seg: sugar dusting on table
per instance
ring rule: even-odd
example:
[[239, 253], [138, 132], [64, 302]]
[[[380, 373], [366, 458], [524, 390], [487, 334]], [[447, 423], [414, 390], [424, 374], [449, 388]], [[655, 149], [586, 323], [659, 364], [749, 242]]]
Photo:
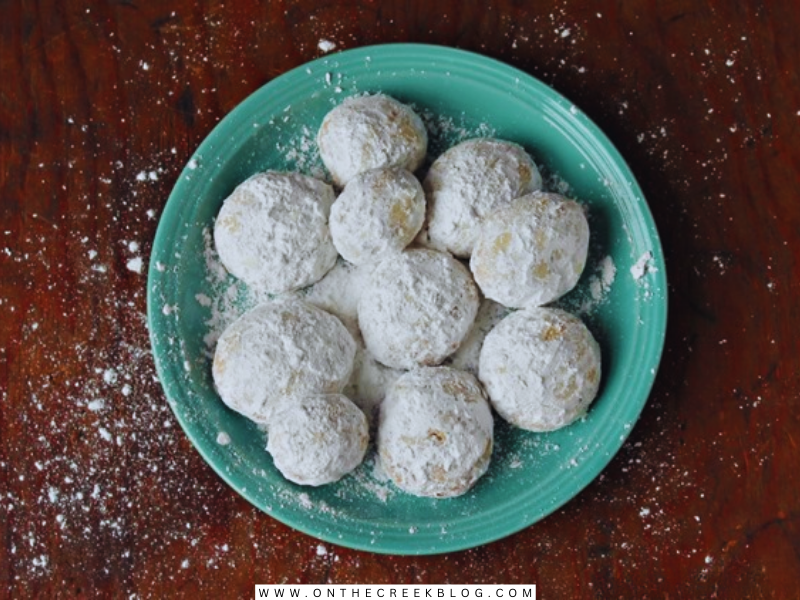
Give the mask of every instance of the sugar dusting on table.
[[[18, 492], [20, 485], [9, 485], [5, 495], [9, 526], [9, 557], [13, 576], [18, 578], [26, 565], [44, 580], [52, 575], [44, 541], [55, 530], [63, 546], [109, 547], [102, 542], [110, 537], [118, 541], [97, 563], [104, 573], [117, 572], [121, 564], [131, 564], [131, 554], [161, 556], [165, 548], [178, 549], [178, 554], [168, 553], [163, 571], [141, 570], [138, 576], [145, 579], [161, 576], [165, 586], [173, 577], [177, 566], [189, 568], [189, 560], [181, 558], [180, 547], [205, 547], [209, 555], [206, 569], [239, 568], [242, 564], [232, 557], [221, 559], [229, 545], [216, 544], [220, 534], [216, 520], [208, 517], [210, 508], [227, 510], [228, 504], [208, 476], [189, 484], [175, 473], [199, 461], [186, 453], [187, 445], [154, 382], [156, 376], [147, 346], [141, 290], [130, 294], [117, 284], [117, 277], [140, 277], [123, 266], [129, 258], [101, 245], [108, 232], [116, 235], [123, 223], [149, 236], [164, 203], [170, 178], [179, 174], [179, 167], [167, 165], [163, 178], [146, 176], [154, 170], [126, 147], [129, 164], [116, 166], [113, 175], [102, 170], [98, 182], [119, 189], [132, 184], [133, 196], [99, 201], [91, 207], [109, 207], [123, 216], [118, 225], [103, 225], [87, 262], [72, 254], [83, 282], [108, 281], [107, 296], [90, 300], [114, 307], [121, 324], [111, 328], [100, 310], [83, 337], [68, 348], [86, 365], [85, 371], [64, 381], [60, 351], [48, 336], [47, 315], [34, 304], [25, 310], [13, 297], [0, 299], [5, 311], [20, 317], [25, 348], [37, 352], [46, 350], [52, 356], [53, 370], [39, 380], [31, 380], [29, 412], [8, 417], [27, 421], [31, 428], [30, 450], [16, 454], [19, 463], [3, 463], [15, 478], [24, 479], [25, 493]], [[644, 491], [620, 491], [619, 480], [627, 481], [626, 475], [603, 478], [584, 493], [584, 501], [571, 504], [571, 518], [591, 522], [593, 503], [624, 505], [622, 513], [636, 514], [640, 506], [705, 498], [700, 473], [684, 471], [669, 445], [670, 435], [668, 427], [659, 427], [634, 444], [628, 442], [616, 462], [623, 473], [634, 471], [645, 473], [635, 480], [658, 482]], [[563, 8], [542, 17], [546, 24], [509, 24], [509, 47], [546, 44], [559, 37], [566, 20]], [[656, 552], [670, 551], [687, 528], [700, 539], [706, 535], [699, 522], [680, 523], [656, 507], [646, 520]], [[135, 443], [124, 455], [108, 444], [84, 454], [82, 442], [92, 443], [90, 436], [74, 438], [74, 432], [99, 424]], [[42, 268], [57, 272], [31, 244], [42, 244], [35, 234], [35, 213], [28, 230], [31, 239], [3, 251], [27, 269]], [[170, 56], [182, 56], [193, 69], [205, 68], [209, 58], [204, 51], [191, 51], [190, 35], [182, 29], [164, 39]], [[255, 527], [248, 534], [255, 558], [264, 560], [266, 547], [282, 548], [288, 537], [277, 528]], [[537, 62], [532, 69], [547, 82], [576, 69], [577, 50], [565, 47], [572, 52], [559, 62]], [[616, 535], [609, 546], [626, 568], [635, 568], [642, 548]], [[87, 125], [69, 117], [70, 143], [95, 151], [94, 127], [85, 135]], [[63, 421], [47, 423], [35, 417], [48, 402], [88, 409], [71, 411]], [[526, 552], [558, 553], [557, 539], [545, 534], [535, 539], [520, 537]], [[150, 499], [153, 488], [159, 491], [158, 498], [194, 494], [195, 501], [162, 513]], [[717, 557], [683, 546], [674, 550], [723, 570], [728, 563], [727, 547]], [[667, 153], [655, 135], [664, 128], [655, 123], [653, 130], [641, 134], [642, 148], [650, 157]], [[678, 185], [688, 187], [692, 182], [673, 151], [667, 164], [667, 174]], [[483, 563], [480, 551], [455, 554], [456, 565], [474, 569]], [[109, 332], [126, 337], [101, 352], [95, 341]], [[217, 108], [197, 108], [197, 116], [207, 125], [222, 116]], [[99, 366], [112, 368], [120, 375], [117, 383], [109, 386], [95, 369]], [[721, 157], [711, 154], [696, 160], [709, 160], [708, 175], [719, 178]], [[90, 211], [62, 216], [57, 226], [70, 227], [70, 219], [96, 218]], [[603, 107], [629, 107], [624, 96], [608, 96]], [[588, 31], [579, 21], [570, 23], [569, 42]], [[120, 503], [144, 499], [134, 512], [119, 514]], [[748, 411], [759, 403], [736, 394], [738, 409]], [[241, 85], [253, 87], [253, 71], [241, 73]], [[85, 307], [85, 287], [79, 284], [78, 297], [77, 307]], [[217, 39], [223, 30], [213, 18], [211, 33]], [[753, 446], [748, 453], [764, 461], [762, 449]], [[211, 97], [217, 90], [201, 87], [202, 98]], [[721, 107], [713, 106], [707, 118], [717, 119]], [[144, 149], [150, 161], [161, 146]], [[156, 271], [163, 272], [173, 267], [156, 262]], [[51, 441], [70, 437], [67, 448]], [[177, 306], [165, 306], [166, 312], [178, 316]], [[29, 519], [15, 519], [14, 512], [31, 514]], [[712, 63], [703, 63], [703, 76], [709, 75]], [[124, 487], [112, 482], [124, 472]], [[639, 104], [627, 85], [634, 110]], [[252, 519], [244, 509], [238, 509], [242, 519]], [[56, 295], [62, 294], [57, 281], [52, 280]], [[66, 305], [65, 314], [73, 315], [76, 308]], [[145, 175], [140, 180], [134, 176], [143, 167]], [[70, 194], [82, 193], [74, 182]], [[60, 165], [48, 164], [47, 169], [66, 169]], [[89, 243], [73, 237], [76, 246]], [[626, 275], [627, 265], [619, 264], [620, 272]], [[523, 60], [524, 55], [513, 52], [515, 60]], [[198, 165], [193, 159], [186, 168], [193, 169]], [[14, 393], [3, 389], [3, 399]], [[159, 536], [146, 535], [155, 528]], [[426, 577], [424, 568], [415, 577]], [[192, 568], [203, 566], [193, 559]], [[720, 461], [735, 459], [720, 455]]]

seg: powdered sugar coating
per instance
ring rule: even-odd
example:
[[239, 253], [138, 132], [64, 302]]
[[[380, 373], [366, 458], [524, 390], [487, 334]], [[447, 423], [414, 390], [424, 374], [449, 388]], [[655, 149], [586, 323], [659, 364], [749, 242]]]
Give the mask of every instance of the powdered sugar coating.
[[461, 143], [444, 152], [432, 165], [423, 183], [428, 203], [428, 220], [427, 235], [429, 244], [435, 248], [449, 251], [457, 256], [468, 257], [472, 252], [482, 220], [518, 197], [541, 188], [542, 179], [537, 167], [523, 148], [510, 142], [492, 139], [473, 139]]
[[317, 394], [299, 398], [294, 401], [283, 404], [275, 416], [269, 430], [267, 449], [272, 456], [276, 467], [288, 480], [301, 485], [317, 486], [334, 482], [353, 470], [362, 462], [368, 446], [369, 436], [367, 420], [360, 409], [343, 394]]
[[409, 172], [403, 168], [387, 167], [361, 173], [349, 181], [331, 208], [330, 226], [333, 242], [339, 253], [348, 261], [358, 265], [380, 259], [389, 254], [400, 252], [412, 241], [422, 226], [425, 216], [425, 197], [420, 182]]
[[356, 345], [351, 335], [336, 317], [303, 301], [293, 299], [281, 302], [262, 304], [245, 313], [224, 331], [218, 341], [213, 361], [212, 372], [217, 391], [226, 405], [256, 422], [269, 425], [277, 407], [285, 399], [309, 394], [340, 392], [348, 381], [353, 367]]
[[589, 240], [589, 227], [582, 206], [557, 194], [536, 192], [515, 200], [511, 205], [485, 219], [470, 262], [470, 267], [484, 295], [508, 307], [518, 308], [542, 305], [557, 299], [574, 287], [578, 281], [586, 263]]
[[601, 358], [599, 346], [590, 332], [578, 318], [562, 310], [542, 307], [521, 310], [513, 313], [501, 321], [486, 337], [480, 356], [479, 377], [488, 392], [491, 402], [498, 414], [513, 425], [532, 431], [551, 431], [568, 425], [585, 413], [597, 394], [601, 373]]
[[330, 235], [328, 220], [331, 206], [335, 198], [333, 189], [322, 181], [296, 173], [270, 171], [254, 175], [239, 185], [224, 202], [215, 223], [214, 240], [220, 259], [228, 271], [248, 284], [276, 294], [304, 287], [320, 279], [334, 265], [337, 254]]
[[407, 369], [420, 365], [437, 365], [456, 350], [469, 331], [476, 315], [479, 304], [478, 292], [467, 269], [450, 255], [427, 249], [412, 249], [383, 261], [375, 268], [359, 301], [358, 308], [359, 325], [367, 348], [378, 361], [389, 367]]
[[371, 169], [390, 166], [401, 167], [413, 172], [421, 165], [426, 155], [428, 139], [426, 130], [422, 121], [411, 108], [386, 95], [376, 94], [349, 98], [325, 115], [317, 137], [321, 159], [331, 174], [335, 183], [341, 187], [358, 174]]
[[320, 281], [309, 287], [296, 293], [296, 297], [300, 298], [337, 317], [348, 329], [354, 338], [360, 336], [358, 325], [358, 303], [362, 292], [372, 272], [374, 265], [357, 266], [342, 260], [337, 260], [336, 264]]
[[457, 496], [466, 492], [488, 468], [493, 446], [493, 421], [489, 405], [477, 380], [468, 373], [447, 367], [427, 367], [410, 371], [395, 382], [381, 406], [377, 443], [383, 469], [399, 488], [416, 495], [442, 498]]
[[355, 358], [353, 372], [349, 382], [343, 391], [364, 413], [370, 423], [374, 422], [376, 415], [376, 410], [385, 397], [386, 391], [396, 379], [402, 375], [405, 371], [389, 368], [376, 361], [366, 349], [359, 337], [356, 342], [358, 346]]
[[306, 301], [338, 317], [352, 335], [357, 347], [352, 375], [343, 393], [360, 408], [371, 423], [377, 406], [383, 399], [387, 388], [403, 372], [384, 366], [377, 362], [365, 348], [358, 325], [357, 307], [360, 296], [375, 265], [371, 264], [355, 266], [340, 259], [324, 278], [306, 290], [299, 292]]
[[487, 334], [504, 318], [509, 314], [511, 310], [490, 299], [483, 298], [480, 303], [475, 320], [469, 332], [455, 353], [448, 358], [447, 363], [451, 367], [469, 372], [477, 376], [479, 365], [480, 352]]

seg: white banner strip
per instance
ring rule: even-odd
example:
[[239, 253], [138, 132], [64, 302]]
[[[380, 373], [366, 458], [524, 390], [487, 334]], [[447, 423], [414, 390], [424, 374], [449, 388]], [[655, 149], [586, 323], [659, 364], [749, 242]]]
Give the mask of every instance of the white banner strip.
[[305, 584], [299, 585], [255, 585], [255, 596], [257, 600], [327, 599], [350, 600], [450, 600], [467, 599], [536, 600], [536, 585], [475, 585], [471, 584], [421, 585], [392, 584], [378, 585], [343, 585], [329, 584], [325, 585]]

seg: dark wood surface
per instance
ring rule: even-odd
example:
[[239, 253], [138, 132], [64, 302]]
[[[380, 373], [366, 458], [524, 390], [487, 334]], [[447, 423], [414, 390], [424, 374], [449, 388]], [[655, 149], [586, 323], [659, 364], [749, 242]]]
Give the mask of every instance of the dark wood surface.
[[[0, 11], [0, 597], [250, 597], [257, 582], [536, 582], [541, 598], [800, 598], [800, 383], [800, 13], [796, 2], [652, 1], [347, 2], [323, 7], [312, 1], [282, 2], [3, 0]], [[670, 282], [669, 326], [665, 354], [652, 395], [629, 440], [601, 477], [556, 514], [507, 539], [465, 552], [429, 557], [384, 557], [323, 544], [262, 514], [228, 488], [201, 459], [175, 422], [156, 379], [146, 328], [146, 265], [159, 216], [180, 169], [218, 120], [263, 83], [320, 54], [319, 40], [332, 40], [341, 49], [394, 41], [428, 42], [478, 51], [528, 71], [570, 98], [604, 129], [631, 165], [647, 196], [663, 239]]]

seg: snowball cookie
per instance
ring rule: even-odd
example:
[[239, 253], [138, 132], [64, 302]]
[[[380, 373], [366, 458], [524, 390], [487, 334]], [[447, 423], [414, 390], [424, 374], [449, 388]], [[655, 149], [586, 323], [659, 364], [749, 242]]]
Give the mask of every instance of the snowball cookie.
[[589, 239], [589, 226], [583, 210], [580, 205], [557, 194], [537, 192], [516, 200], [509, 206], [488, 217], [484, 222], [470, 261], [470, 267], [484, 295], [508, 307], [517, 308], [542, 305], [557, 299], [576, 285], [586, 263]]
[[276, 414], [269, 429], [267, 449], [272, 456], [275, 465], [285, 478], [300, 485], [318, 486], [337, 481], [362, 463], [368, 445], [369, 435], [366, 417], [358, 407], [343, 394], [317, 394], [300, 398], [295, 401], [284, 403]]
[[493, 421], [489, 405], [479, 384], [471, 374], [447, 367], [428, 367], [410, 371], [396, 381], [381, 406], [377, 442], [382, 467], [397, 486], [410, 494], [440, 498], [457, 496], [465, 493], [488, 468], [493, 446]]
[[303, 301], [294, 300], [262, 304], [248, 311], [226, 328], [218, 340], [212, 367], [214, 383], [223, 402], [231, 408], [256, 422], [268, 425], [278, 405], [286, 398], [311, 394], [340, 392], [348, 381], [353, 367], [356, 345], [351, 335], [336, 317]]
[[467, 269], [450, 255], [427, 249], [412, 249], [384, 260], [374, 270], [359, 300], [358, 319], [365, 345], [377, 361], [387, 366], [400, 369], [409, 369], [419, 365], [436, 365], [456, 350], [469, 331], [476, 315], [479, 304], [479, 294]]
[[491, 139], [472, 139], [450, 148], [433, 163], [423, 183], [428, 202], [428, 240], [432, 247], [447, 250], [459, 257], [470, 257], [477, 236], [480, 223], [485, 217], [518, 197], [541, 188], [542, 179], [536, 166], [522, 147], [509, 142]]
[[422, 164], [427, 151], [427, 132], [420, 118], [407, 106], [386, 95], [377, 94], [349, 98], [326, 115], [317, 136], [321, 159], [339, 187], [343, 186], [357, 174], [375, 168], [389, 166], [401, 167], [413, 172]]
[[333, 205], [331, 211], [330, 226], [333, 243], [341, 256], [357, 266], [403, 250], [414, 238], [422, 226], [425, 216], [425, 197], [420, 183], [411, 173], [402, 168], [384, 167], [359, 174], [350, 180]]
[[319, 180], [299, 174], [269, 171], [254, 175], [239, 185], [224, 202], [215, 223], [214, 240], [221, 261], [228, 271], [248, 284], [274, 294], [301, 288], [317, 281], [334, 265], [337, 255], [328, 226], [328, 218], [335, 196], [332, 188]]
[[551, 431], [568, 425], [586, 412], [598, 392], [601, 370], [601, 358], [598, 344], [580, 319], [562, 310], [547, 308], [531, 308], [515, 312], [501, 321], [486, 337], [480, 356], [479, 377], [488, 392], [491, 402], [498, 414], [513, 425], [535, 432]]

